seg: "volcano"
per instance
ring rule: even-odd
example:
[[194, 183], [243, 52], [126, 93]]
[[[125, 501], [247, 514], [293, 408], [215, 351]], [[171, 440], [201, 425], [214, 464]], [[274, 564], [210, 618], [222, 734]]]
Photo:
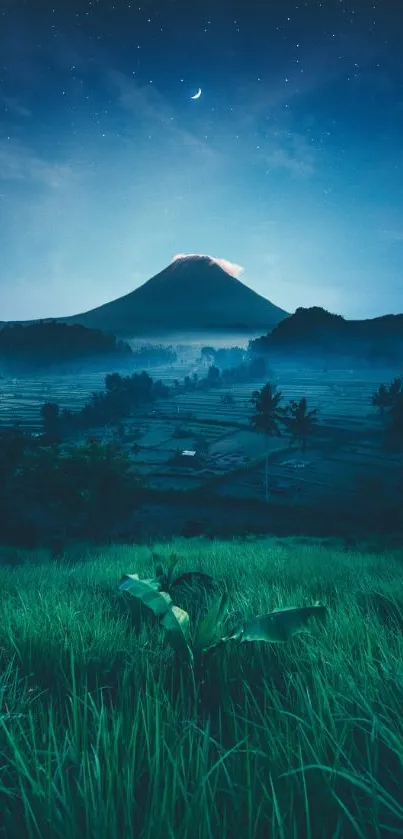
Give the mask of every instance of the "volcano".
[[182, 255], [175, 258], [170, 265], [135, 290], [113, 301], [81, 314], [56, 320], [68, 323], [79, 323], [87, 327], [113, 333], [121, 338], [131, 338], [138, 335], [219, 332], [223, 333], [240, 332], [246, 333], [268, 332], [289, 314], [249, 288], [230, 272], [230, 263], [203, 255]]

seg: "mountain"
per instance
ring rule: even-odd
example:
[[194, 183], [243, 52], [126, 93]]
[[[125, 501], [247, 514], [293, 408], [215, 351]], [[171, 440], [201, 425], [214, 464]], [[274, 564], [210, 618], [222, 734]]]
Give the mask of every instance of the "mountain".
[[373, 362], [382, 361], [400, 361], [403, 357], [403, 314], [387, 315], [371, 319], [359, 320], [348, 320], [339, 315], [333, 314], [320, 307], [300, 308], [296, 309], [294, 314], [278, 323], [270, 333], [250, 342], [250, 347], [253, 351], [266, 353], [271, 352], [283, 354], [323, 355], [361, 357]]
[[230, 272], [231, 264], [205, 255], [185, 255], [175, 258], [170, 265], [132, 292], [113, 301], [86, 312], [57, 320], [69, 323], [79, 323], [87, 327], [111, 332], [120, 337], [128, 338], [143, 334], [201, 333], [210, 331], [255, 333], [259, 331], [267, 331], [288, 316], [286, 312], [249, 288]]

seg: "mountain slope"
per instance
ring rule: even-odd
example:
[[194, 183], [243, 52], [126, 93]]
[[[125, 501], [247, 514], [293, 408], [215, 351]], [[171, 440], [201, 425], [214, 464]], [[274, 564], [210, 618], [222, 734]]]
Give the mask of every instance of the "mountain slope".
[[176, 258], [169, 266], [131, 293], [87, 312], [57, 320], [69, 323], [79, 323], [85, 326], [111, 332], [121, 337], [133, 337], [140, 334], [207, 331], [211, 329], [225, 331], [238, 330], [253, 331], [270, 329], [285, 318], [288, 314], [248, 287], [222, 267], [211, 257], [199, 255], [189, 255]]

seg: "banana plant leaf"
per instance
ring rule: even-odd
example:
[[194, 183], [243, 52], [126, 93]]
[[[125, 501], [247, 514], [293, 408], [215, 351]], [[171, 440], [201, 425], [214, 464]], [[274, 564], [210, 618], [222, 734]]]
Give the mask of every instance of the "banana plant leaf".
[[153, 578], [140, 580], [138, 574], [124, 574], [118, 586], [119, 590], [129, 594], [149, 608], [158, 617], [162, 617], [170, 610], [172, 601], [169, 594], [159, 590], [159, 582]]
[[186, 658], [193, 664], [193, 654], [188, 642], [190, 631], [190, 625], [189, 616], [187, 612], [174, 605], [167, 612], [162, 619], [162, 623], [165, 629], [167, 640], [175, 651]]
[[200, 654], [210, 648], [219, 644], [223, 639], [217, 637], [219, 632], [220, 626], [228, 610], [229, 604], [229, 599], [227, 593], [223, 593], [205, 617], [199, 624], [196, 631], [193, 646], [194, 654]]
[[174, 572], [179, 560], [179, 559], [175, 553], [172, 553], [169, 557], [167, 563], [167, 570], [166, 575], [167, 585], [168, 589], [172, 584], [174, 580]]
[[316, 603], [311, 606], [278, 608], [267, 614], [258, 616], [247, 621], [224, 640], [255, 641], [260, 640], [273, 643], [285, 642], [294, 635], [308, 631], [308, 623], [313, 616], [323, 621], [327, 612], [327, 606]]

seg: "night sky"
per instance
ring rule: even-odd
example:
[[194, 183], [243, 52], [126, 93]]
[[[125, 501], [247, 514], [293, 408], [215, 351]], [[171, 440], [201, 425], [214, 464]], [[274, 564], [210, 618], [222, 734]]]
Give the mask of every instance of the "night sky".
[[[300, 306], [319, 305], [351, 318], [403, 312], [403, 6], [399, 0], [155, 0], [0, 0], [0, 320], [62, 316], [84, 311], [129, 292], [169, 264], [176, 253], [205, 253], [243, 266], [242, 281], [289, 312]], [[190, 99], [201, 88], [200, 99]]]

